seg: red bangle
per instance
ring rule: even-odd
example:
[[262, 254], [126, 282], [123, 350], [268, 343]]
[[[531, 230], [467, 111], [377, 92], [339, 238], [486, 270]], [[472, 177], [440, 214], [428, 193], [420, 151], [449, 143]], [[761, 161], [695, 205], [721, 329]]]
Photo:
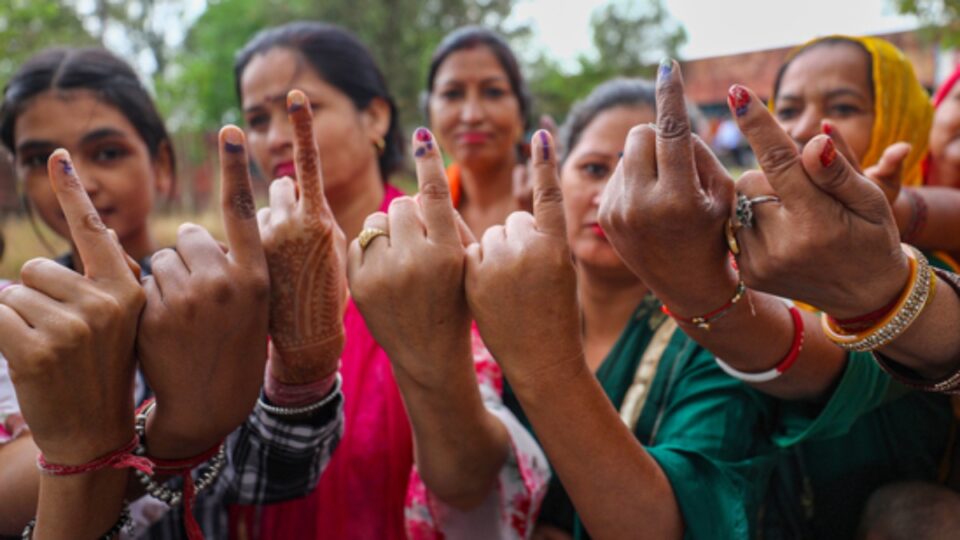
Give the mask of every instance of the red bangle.
[[665, 314], [675, 319], [678, 323], [692, 325], [704, 330], [710, 330], [712, 324], [727, 314], [732, 308], [737, 303], [745, 296], [746, 291], [746, 287], [742, 279], [738, 283], [734, 294], [729, 301], [720, 307], [703, 315], [690, 318], [686, 318], [680, 317], [670, 311], [666, 305], [661, 305], [661, 311]]
[[831, 322], [842, 330], [848, 333], [856, 333], [871, 327], [891, 312], [897, 306], [899, 299], [899, 296], [885, 306], [879, 309], [861, 316], [845, 319], [837, 319], [827, 315]]
[[790, 369], [795, 363], [801, 353], [805, 335], [805, 327], [802, 316], [798, 308], [793, 305], [788, 305], [794, 328], [794, 335], [791, 347], [784, 358], [773, 368], [764, 372], [754, 373], [743, 372], [734, 368], [719, 358], [714, 358], [718, 365], [725, 373], [739, 380], [749, 383], [762, 383], [774, 380]]
[[142, 456], [137, 456], [132, 453], [139, 446], [139, 438], [135, 433], [130, 442], [118, 449], [103, 456], [81, 465], [70, 465], [52, 464], [47, 462], [43, 454], [39, 453], [37, 459], [37, 466], [41, 472], [55, 476], [65, 476], [92, 472], [107, 468], [123, 469], [128, 468], [133, 468], [152, 475], [153, 467], [151, 460]]

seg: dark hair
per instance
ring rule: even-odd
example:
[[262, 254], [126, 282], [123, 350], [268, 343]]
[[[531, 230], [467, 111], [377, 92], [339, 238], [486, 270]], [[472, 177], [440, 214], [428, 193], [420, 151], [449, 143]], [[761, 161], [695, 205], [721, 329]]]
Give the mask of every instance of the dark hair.
[[561, 162], [566, 160], [569, 154], [578, 143], [583, 132], [592, 121], [601, 113], [609, 109], [621, 106], [644, 106], [656, 111], [656, 88], [654, 83], [641, 79], [616, 78], [605, 82], [599, 85], [585, 98], [575, 103], [560, 129], [559, 138], [561, 157]]
[[827, 37], [813, 42], [797, 50], [782, 64], [778, 70], [775, 78], [771, 100], [775, 101], [779, 91], [783, 77], [790, 64], [798, 57], [802, 54], [820, 46], [829, 45], [845, 44], [854, 45], [865, 53], [867, 57], [868, 81], [869, 90], [871, 98], [875, 100], [875, 95], [873, 81], [873, 64], [870, 52], [860, 43], [854, 40], [836, 36], [834, 37]]
[[389, 105], [391, 117], [388, 130], [384, 138], [385, 146], [379, 158], [380, 173], [384, 181], [404, 164], [404, 144], [395, 102], [390, 93], [383, 75], [369, 51], [353, 33], [334, 25], [311, 21], [298, 21], [261, 31], [248, 42], [237, 54], [234, 66], [235, 87], [238, 98], [242, 101], [241, 79], [244, 70], [253, 58], [274, 48], [290, 48], [300, 53], [321, 78], [347, 96], [358, 110], [365, 110], [373, 99], [380, 98]]
[[15, 155], [15, 126], [17, 117], [21, 114], [33, 97], [48, 91], [60, 91], [89, 90], [98, 100], [119, 110], [133, 126], [155, 159], [160, 156], [161, 147], [166, 144], [168, 148], [171, 170], [175, 171], [175, 155], [168, 133], [151, 97], [129, 64], [102, 48], [55, 48], [42, 51], [28, 59], [12, 77], [5, 87], [3, 104], [0, 108], [0, 141]]
[[449, 55], [455, 52], [480, 46], [487, 46], [497, 59], [507, 76], [512, 91], [519, 103], [521, 119], [525, 130], [529, 129], [531, 125], [531, 97], [525, 81], [521, 73], [518, 62], [512, 50], [503, 38], [491, 30], [477, 26], [465, 26], [457, 29], [448, 34], [437, 47], [432, 56], [427, 79], [426, 92], [424, 102], [424, 110], [429, 121], [429, 109], [426, 105], [433, 90], [436, 75], [440, 67]]

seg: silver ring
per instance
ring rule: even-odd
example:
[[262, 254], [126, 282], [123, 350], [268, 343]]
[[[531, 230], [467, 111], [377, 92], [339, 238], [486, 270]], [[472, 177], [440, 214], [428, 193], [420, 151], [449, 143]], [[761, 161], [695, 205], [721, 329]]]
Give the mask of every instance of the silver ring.
[[742, 227], [753, 228], [755, 221], [755, 215], [753, 209], [754, 205], [773, 202], [780, 203], [781, 201], [780, 197], [773, 195], [766, 195], [749, 198], [744, 194], [738, 192], [735, 213], [736, 222]]

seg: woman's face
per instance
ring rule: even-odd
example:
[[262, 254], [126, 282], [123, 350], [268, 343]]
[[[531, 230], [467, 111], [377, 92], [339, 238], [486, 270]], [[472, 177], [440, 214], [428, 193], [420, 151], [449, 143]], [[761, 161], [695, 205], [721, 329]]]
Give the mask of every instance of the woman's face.
[[960, 187], [960, 83], [956, 83], [937, 108], [934, 116], [929, 143], [929, 150], [933, 163], [931, 180], [936, 184], [952, 187]]
[[162, 159], [154, 159], [145, 143], [129, 120], [116, 108], [103, 102], [88, 91], [78, 90], [67, 92], [46, 92], [31, 99], [15, 121], [15, 165], [18, 176], [24, 184], [25, 193], [43, 221], [62, 237], [70, 239], [69, 229], [47, 176], [47, 159], [54, 150], [61, 147], [69, 151], [79, 178], [106, 226], [115, 230], [123, 246], [134, 253], [137, 243], [148, 237], [147, 219], [153, 205], [155, 192], [166, 193], [171, 189], [172, 181], [168, 150], [163, 148]]
[[378, 172], [378, 153], [375, 144], [387, 131], [390, 121], [389, 108], [384, 101], [375, 99], [365, 111], [358, 111], [348, 96], [323, 80], [301, 54], [291, 49], [277, 47], [255, 56], [248, 64], [241, 75], [242, 104], [249, 147], [255, 163], [269, 180], [286, 176], [295, 177], [293, 140], [293, 127], [289, 120], [286, 107], [286, 94], [294, 88], [304, 92], [312, 106], [315, 138], [320, 151], [325, 190], [329, 196], [348, 184], [373, 170]]
[[574, 256], [582, 264], [597, 268], [621, 270], [629, 272], [606, 238], [599, 226], [597, 216], [600, 196], [607, 182], [617, 166], [629, 131], [634, 126], [656, 121], [656, 114], [650, 106], [618, 106], [606, 110], [597, 115], [582, 132], [579, 141], [569, 154], [561, 169], [561, 181], [566, 217], [568, 241]]
[[428, 104], [431, 127], [444, 150], [463, 166], [472, 169], [486, 169], [513, 159], [516, 146], [523, 136], [523, 121], [521, 117], [519, 100], [513, 92], [506, 72], [490, 48], [481, 45], [451, 53], [442, 63], [436, 73]]
[[875, 113], [869, 69], [869, 55], [855, 43], [831, 43], [813, 46], [802, 52], [792, 60], [783, 75], [774, 105], [775, 114], [782, 126], [801, 146], [821, 132], [821, 120], [828, 120], [832, 122], [858, 159], [862, 158], [869, 149]]

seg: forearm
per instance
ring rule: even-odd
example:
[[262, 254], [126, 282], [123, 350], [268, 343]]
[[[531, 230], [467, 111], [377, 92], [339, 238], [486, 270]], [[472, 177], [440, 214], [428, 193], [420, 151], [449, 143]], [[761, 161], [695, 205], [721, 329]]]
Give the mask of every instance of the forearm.
[[[692, 338], [736, 370], [747, 373], [762, 373], [774, 369], [790, 351], [799, 328], [795, 326], [789, 310], [782, 299], [750, 289], [745, 298], [732, 307], [729, 313], [705, 330], [692, 325], [682, 325], [683, 330]], [[803, 340], [799, 355], [791, 367], [780, 376], [769, 382], [750, 383], [757, 389], [780, 399], [795, 400], [822, 400], [832, 389], [842, 374], [846, 361], [846, 353], [824, 337], [816, 314], [800, 310], [803, 323]]]
[[36, 464], [37, 455], [39, 451], [28, 433], [0, 447], [0, 486], [4, 486], [0, 490], [0, 535], [19, 535], [28, 522], [36, 515], [40, 476]]
[[457, 370], [451, 370], [433, 384], [422, 380], [416, 380], [401, 370], [396, 370], [396, 379], [407, 409], [413, 431], [415, 460], [420, 475], [431, 494], [450, 506], [462, 510], [468, 510], [483, 502], [495, 485], [497, 476], [507, 459], [510, 449], [510, 440], [505, 425], [484, 407], [471, 360], [469, 356], [457, 362]]
[[33, 537], [37, 539], [78, 538], [98, 538], [113, 527], [118, 521], [123, 505], [123, 501], [129, 470], [108, 468], [94, 472], [68, 476], [42, 476], [40, 481], [37, 522]]
[[897, 226], [905, 241], [923, 250], [939, 250], [951, 252], [960, 252], [960, 200], [960, 190], [952, 188], [926, 186], [917, 188], [904, 188], [913, 190], [910, 194], [902, 192], [893, 205]]
[[[623, 423], [600, 386], [581, 359], [575, 369], [559, 367], [513, 387], [555, 471], [558, 475], [591, 536], [595, 538], [623, 538], [680, 539], [684, 530], [684, 522], [670, 483], [664, 472]], [[624, 501], [630, 501], [630, 512], [622, 512]]]
[[909, 329], [889, 345], [879, 350], [885, 356], [913, 370], [921, 376], [930, 380], [941, 380], [960, 369], [960, 341], [957, 337], [957, 328], [960, 328], [960, 299], [954, 289], [937, 276], [935, 293], [932, 299]]

